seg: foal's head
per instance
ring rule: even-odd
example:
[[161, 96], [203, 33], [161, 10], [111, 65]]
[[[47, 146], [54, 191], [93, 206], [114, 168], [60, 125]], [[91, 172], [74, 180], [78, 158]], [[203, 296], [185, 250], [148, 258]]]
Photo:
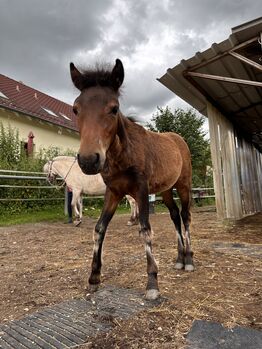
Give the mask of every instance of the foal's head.
[[70, 64], [71, 77], [74, 84], [81, 92], [74, 103], [73, 110], [77, 117], [81, 140], [78, 158], [79, 165], [85, 174], [95, 174], [100, 172], [103, 168], [106, 157], [106, 153], [115, 138], [118, 131], [119, 117], [119, 89], [122, 84], [124, 77], [124, 69], [121, 61], [117, 59], [114, 67], [110, 71], [102, 69], [94, 71], [87, 71], [83, 73], [76, 69], [73, 63]]

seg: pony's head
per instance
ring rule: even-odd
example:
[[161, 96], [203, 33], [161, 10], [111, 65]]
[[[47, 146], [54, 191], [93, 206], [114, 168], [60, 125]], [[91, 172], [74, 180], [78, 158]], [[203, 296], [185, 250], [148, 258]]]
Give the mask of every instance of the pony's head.
[[86, 71], [82, 73], [75, 67], [73, 63], [70, 64], [71, 77], [74, 84], [81, 92], [75, 101], [73, 107], [73, 111], [77, 117], [80, 134], [80, 147], [78, 157], [78, 163], [82, 170], [86, 174], [95, 174], [102, 171], [105, 161], [107, 152], [111, 145], [115, 142], [117, 135], [120, 137], [120, 128], [119, 94], [119, 89], [123, 82], [124, 78], [124, 69], [121, 61], [117, 59], [114, 68], [109, 70], [101, 69]]
[[58, 174], [55, 169], [53, 165], [54, 161], [53, 160], [49, 160], [44, 166], [43, 168], [43, 172], [47, 173], [47, 178], [48, 182], [53, 183], [58, 175]]

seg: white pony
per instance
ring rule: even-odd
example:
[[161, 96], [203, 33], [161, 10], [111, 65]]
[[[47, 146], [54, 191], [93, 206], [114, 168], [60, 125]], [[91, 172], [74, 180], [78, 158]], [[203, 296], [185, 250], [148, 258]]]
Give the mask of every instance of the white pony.
[[[80, 168], [77, 161], [75, 157], [71, 156], [58, 156], [47, 162], [44, 166], [43, 170], [47, 175], [48, 181], [53, 182], [57, 176], [61, 177], [63, 181], [62, 185], [66, 184], [72, 191], [72, 203], [71, 201], [72, 210], [76, 218], [76, 225], [80, 224], [82, 220], [82, 194], [84, 193], [90, 195], [105, 195], [106, 186], [100, 174], [92, 175], [85, 175]], [[131, 216], [127, 224], [128, 225], [133, 225], [138, 223], [138, 207], [135, 200], [131, 196], [125, 195], [131, 207]]]

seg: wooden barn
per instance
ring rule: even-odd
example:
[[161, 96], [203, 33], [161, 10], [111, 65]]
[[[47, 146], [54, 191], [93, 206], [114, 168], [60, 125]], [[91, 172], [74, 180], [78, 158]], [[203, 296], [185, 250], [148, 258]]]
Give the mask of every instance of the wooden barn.
[[160, 82], [208, 118], [211, 144], [211, 151], [214, 173], [214, 182], [218, 217], [238, 219], [246, 215], [262, 211], [262, 17], [233, 28], [229, 38], [219, 43], [215, 43], [205, 51], [196, 53], [193, 57], [182, 61], [173, 68], [169, 68], [165, 74], [159, 79]]
[[69, 149], [78, 151], [79, 147], [79, 134], [77, 129], [76, 118], [72, 110], [72, 106], [45, 94], [10, 78], [0, 74], [0, 121], [5, 127], [10, 126], [19, 130], [19, 134], [23, 147], [29, 152], [36, 152], [43, 148], [47, 148], [51, 146], [60, 148], [64, 150]]

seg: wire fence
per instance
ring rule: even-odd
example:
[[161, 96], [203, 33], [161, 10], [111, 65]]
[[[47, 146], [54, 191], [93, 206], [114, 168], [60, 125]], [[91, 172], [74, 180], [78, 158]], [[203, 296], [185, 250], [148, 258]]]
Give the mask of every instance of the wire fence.
[[[58, 193], [63, 187], [60, 185], [52, 185], [47, 181], [47, 177], [46, 173], [40, 172], [17, 171], [13, 170], [8, 170], [0, 169], [0, 188], [7, 189], [15, 189], [50, 190], [57, 190]], [[63, 192], [63, 196], [55, 197], [45, 197], [44, 193], [40, 198], [24, 197], [1, 197], [0, 193], [0, 202], [15, 202], [38, 201], [65, 200], [66, 195]], [[210, 187], [204, 188], [201, 187], [197, 188], [192, 188], [192, 196], [195, 201], [199, 201], [205, 199], [211, 198], [215, 198], [214, 192], [214, 188]], [[103, 199], [103, 196], [84, 196], [83, 199]], [[1, 182], [6, 181], [11, 182], [9, 181], [17, 180], [21, 181], [21, 184], [14, 184], [6, 183], [4, 184]], [[157, 201], [161, 200], [161, 196], [155, 195], [153, 201]], [[174, 199], [179, 199], [177, 195], [174, 189]], [[34, 185], [34, 181], [39, 181], [41, 184]], [[56, 178], [58, 182], [64, 180], [61, 178]], [[23, 185], [23, 181], [26, 182]], [[30, 184], [27, 182], [30, 181]]]

